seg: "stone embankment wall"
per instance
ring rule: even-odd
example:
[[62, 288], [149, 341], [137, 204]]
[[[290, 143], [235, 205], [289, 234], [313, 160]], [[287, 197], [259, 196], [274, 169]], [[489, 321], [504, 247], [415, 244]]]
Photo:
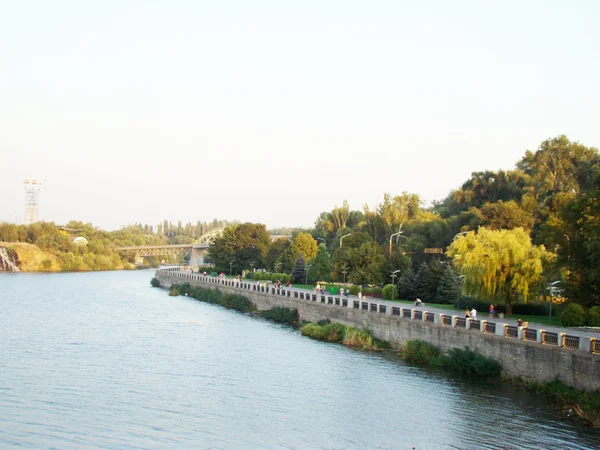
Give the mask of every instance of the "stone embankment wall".
[[267, 292], [258, 292], [253, 284], [229, 285], [215, 282], [211, 277], [191, 276], [165, 270], [159, 270], [156, 275], [163, 287], [169, 287], [173, 284], [189, 283], [193, 286], [208, 288], [216, 288], [224, 292], [243, 295], [253, 302], [260, 311], [279, 306], [298, 309], [300, 319], [314, 322], [325, 319], [356, 327], [367, 327], [376, 338], [387, 341], [394, 347], [398, 347], [405, 341], [415, 339], [426, 341], [444, 351], [466, 347], [498, 362], [502, 367], [505, 375], [512, 377], [520, 377], [532, 381], [552, 381], [556, 379], [576, 388], [591, 391], [600, 389], [600, 355], [573, 349], [565, 348], [487, 333], [463, 327], [442, 325], [444, 319], [437, 316], [436, 321], [414, 320], [414, 312], [412, 317], [401, 317], [406, 311], [403, 307], [401, 315], [392, 315], [373, 307], [374, 303], [366, 310], [361, 306], [359, 310], [349, 306], [331, 304], [328, 296], [326, 304], [311, 300], [312, 295], [303, 293], [304, 299], [294, 297], [293, 291], [280, 295]]

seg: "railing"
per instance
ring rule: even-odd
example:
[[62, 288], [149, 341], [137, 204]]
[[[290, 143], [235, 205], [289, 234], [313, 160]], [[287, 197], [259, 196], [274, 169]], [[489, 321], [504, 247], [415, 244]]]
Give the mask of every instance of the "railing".
[[573, 349], [579, 349], [580, 347], [580, 339], [578, 336], [564, 335], [563, 338], [563, 347]]
[[[349, 299], [345, 297], [338, 297], [309, 293], [289, 288], [279, 288], [258, 283], [241, 281], [217, 277], [186, 273], [190, 269], [183, 267], [175, 267], [173, 268], [160, 269], [155, 273], [166, 275], [182, 281], [189, 280], [224, 286], [263, 293], [267, 295], [280, 296], [316, 302], [320, 301], [322, 305], [331, 305], [387, 315], [405, 318], [414, 317], [415, 320], [436, 323], [435, 313], [396, 306], [390, 306], [383, 303]], [[469, 323], [468, 330], [479, 330], [486, 334], [503, 335], [508, 338], [520, 338], [527, 341], [540, 343], [567, 349], [586, 351], [595, 354], [600, 354], [600, 340], [528, 328], [485, 321], [483, 327], [480, 320], [471, 319]], [[454, 316], [447, 314], [440, 314], [438, 324], [445, 326], [452, 325]], [[455, 326], [464, 329], [467, 325], [465, 318], [456, 317]]]
[[553, 345], [558, 346], [558, 334], [553, 332], [542, 331], [541, 334], [541, 343], [544, 344]]
[[537, 331], [536, 329], [524, 328], [524, 339], [530, 341], [537, 341]]
[[507, 325], [506, 328], [505, 336], [511, 338], [518, 338], [518, 327], [516, 326]]

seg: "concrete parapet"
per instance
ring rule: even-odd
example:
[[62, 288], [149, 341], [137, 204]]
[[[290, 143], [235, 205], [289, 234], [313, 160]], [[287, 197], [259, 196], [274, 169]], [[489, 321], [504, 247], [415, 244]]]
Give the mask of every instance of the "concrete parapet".
[[497, 324], [496, 327], [495, 334], [499, 336], [506, 336], [508, 324]]
[[517, 332], [517, 339], [522, 340], [524, 340], [525, 336], [525, 330], [524, 332], [525, 327], [521, 326], [519, 326]]

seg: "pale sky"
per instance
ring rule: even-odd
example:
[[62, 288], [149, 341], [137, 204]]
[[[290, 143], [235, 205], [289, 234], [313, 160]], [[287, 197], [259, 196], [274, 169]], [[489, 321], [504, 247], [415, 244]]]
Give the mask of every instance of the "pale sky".
[[562, 134], [587, 146], [600, 147], [600, 1], [458, 1], [279, 1], [20, 1], [0, 0], [0, 221], [24, 222], [24, 178], [41, 180], [40, 218], [62, 224], [73, 218], [111, 230], [135, 222], [157, 224], [164, 219], [188, 221], [222, 219], [265, 223], [268, 227], [311, 226], [320, 213], [348, 200], [353, 210], [380, 202], [387, 191], [393, 195], [406, 191], [420, 194], [427, 203], [439, 200], [466, 181], [473, 171], [511, 169], [527, 149], [535, 150], [542, 140]]

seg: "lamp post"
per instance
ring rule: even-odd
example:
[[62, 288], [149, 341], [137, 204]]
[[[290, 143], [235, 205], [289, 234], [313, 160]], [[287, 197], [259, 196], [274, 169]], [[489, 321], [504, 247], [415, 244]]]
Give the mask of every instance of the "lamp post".
[[397, 273], [401, 270], [399, 269], [395, 271], [394, 270], [391, 274], [392, 282], [392, 301], [394, 301], [395, 281], [394, 283], [394, 280], [396, 276], [397, 278]]
[[232, 276], [232, 265], [234, 261], [235, 260], [231, 260], [230, 262], [229, 260], [230, 270], [230, 276]]
[[311, 267], [311, 264], [305, 264], [304, 268], [305, 274], [305, 285], [309, 284], [307, 282], [308, 269]]
[[282, 263], [280, 262], [276, 262], [274, 265], [274, 269], [276, 273], [278, 272], [279, 268], [279, 266], [280, 268]]
[[324, 244], [327, 245], [327, 243], [325, 239], [321, 237], [318, 237], [314, 238], [318, 241], [321, 240], [319, 241], [323, 241]]
[[344, 234], [341, 238], [340, 236], [340, 248], [342, 248], [342, 247], [343, 241], [342, 243], [343, 238], [344, 238], [352, 234], [353, 233], [349, 233], [345, 235]]
[[249, 263], [251, 269], [251, 273], [253, 273], [253, 268], [255, 264], [255, 262], [253, 261]]
[[390, 236], [389, 243], [389, 254], [391, 258], [392, 252], [392, 239], [394, 236], [398, 236], [408, 240], [408, 238], [404, 236], [402, 236], [403, 231], [398, 231], [400, 232], [394, 233]]
[[346, 286], [346, 273], [349, 271], [348, 266], [344, 265], [343, 267], [342, 265], [341, 271], [343, 275], [343, 281], [345, 288]]

